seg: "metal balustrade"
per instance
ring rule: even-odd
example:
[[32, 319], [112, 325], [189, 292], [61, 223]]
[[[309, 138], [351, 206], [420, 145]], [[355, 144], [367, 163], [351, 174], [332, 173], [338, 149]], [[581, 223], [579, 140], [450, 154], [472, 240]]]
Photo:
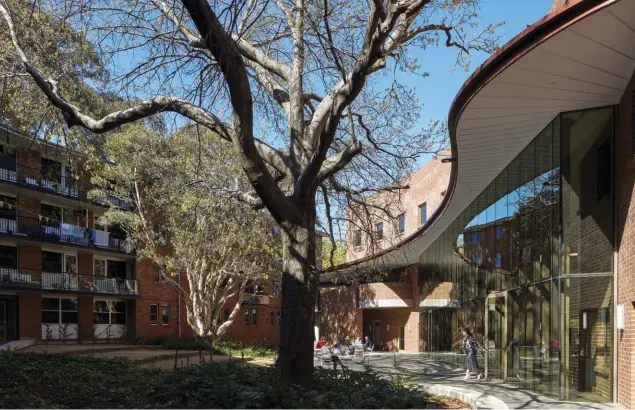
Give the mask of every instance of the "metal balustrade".
[[80, 227], [74, 225], [56, 222], [52, 223], [43, 222], [36, 218], [22, 216], [18, 216], [15, 220], [0, 218], [0, 234], [2, 233], [20, 236], [25, 236], [48, 242], [62, 243], [99, 249], [104, 249], [124, 253], [130, 253], [134, 252], [134, 246], [128, 241], [124, 235]]
[[0, 173], [1, 178], [18, 184], [41, 189], [46, 191], [50, 191], [59, 195], [75, 198], [79, 198], [78, 184], [78, 180], [64, 172], [57, 175], [44, 169], [31, 167], [25, 165], [17, 164], [17, 175], [15, 172], [3, 169]]
[[10, 288], [67, 291], [89, 292], [93, 293], [124, 295], [138, 295], [139, 293], [137, 281], [132, 279], [112, 278], [64, 272], [48, 272], [40, 270], [9, 268], [0, 268], [0, 288]]

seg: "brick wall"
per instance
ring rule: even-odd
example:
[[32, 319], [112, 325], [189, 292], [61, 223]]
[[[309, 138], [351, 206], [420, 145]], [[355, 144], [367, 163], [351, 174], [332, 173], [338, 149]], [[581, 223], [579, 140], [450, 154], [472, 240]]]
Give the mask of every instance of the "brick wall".
[[20, 216], [31, 218], [37, 218], [37, 214], [41, 214], [41, 204], [40, 200], [23, 196], [18, 197], [18, 211]]
[[[405, 182], [411, 187], [398, 195], [394, 194], [378, 194], [371, 200], [381, 206], [387, 206], [395, 216], [403, 212], [405, 216], [405, 228], [404, 233], [399, 233], [398, 221], [386, 220], [384, 215], [376, 215], [377, 222], [383, 222], [383, 234], [384, 238], [378, 245], [380, 249], [389, 247], [399, 242], [417, 230], [420, 226], [420, 205], [426, 202], [427, 210], [427, 219], [431, 217], [442, 201], [449, 184], [450, 164], [442, 164], [441, 159], [450, 153], [446, 152], [433, 159], [421, 168], [410, 175]], [[363, 234], [362, 247], [356, 249], [354, 245], [354, 232], [356, 228], [347, 223], [347, 261], [352, 261], [365, 256], [371, 252], [367, 235]]]
[[[236, 318], [223, 338], [223, 340], [230, 340], [247, 344], [272, 346], [276, 347], [279, 345], [280, 329], [278, 317], [280, 310], [279, 298], [270, 298], [270, 305], [264, 306], [243, 306], [238, 313]], [[257, 325], [253, 324], [254, 311], [256, 312], [257, 320]], [[246, 324], [246, 313], [249, 313], [249, 325]], [[271, 324], [271, 315], [273, 312], [274, 318], [273, 324]]]
[[617, 402], [626, 408], [635, 408], [635, 308], [632, 304], [635, 300], [635, 191], [633, 187], [635, 180], [635, 160], [632, 154], [631, 139], [633, 131], [631, 121], [632, 111], [635, 107], [631, 107], [631, 97], [635, 83], [633, 78], [624, 94], [619, 106], [618, 119], [618, 138], [616, 179], [617, 183], [618, 227], [617, 237], [618, 263], [617, 304], [624, 304], [625, 316], [625, 329], [619, 332], [617, 336], [618, 341], [617, 350], [618, 354], [617, 367]]
[[25, 269], [42, 270], [42, 251], [40, 245], [32, 245], [20, 244], [18, 248], [18, 268]]
[[41, 311], [42, 301], [42, 296], [38, 293], [32, 293], [24, 292], [18, 294], [19, 323], [18, 326], [20, 339], [41, 339], [42, 335], [42, 315]]
[[412, 284], [409, 282], [395, 282], [375, 283], [363, 284], [359, 286], [360, 301], [383, 300], [389, 300], [393, 299], [403, 300], [412, 298]]
[[356, 300], [357, 290], [354, 286], [348, 287], [342, 286], [333, 288], [320, 290], [321, 309], [321, 313], [316, 316], [316, 323], [319, 327], [320, 331], [320, 336], [325, 336], [330, 340], [336, 339], [341, 340], [348, 338], [352, 341], [357, 337], [362, 337], [363, 329], [363, 314], [361, 309], [356, 309]]
[[420, 313], [410, 308], [388, 308], [384, 309], [363, 309], [363, 335], [368, 337], [373, 341], [373, 329], [375, 326], [375, 322], [379, 321], [379, 329], [380, 343], [376, 345], [376, 349], [387, 351], [400, 351], [398, 343], [399, 339], [398, 334], [400, 326], [404, 328], [404, 347], [403, 351], [414, 352], [419, 352], [420, 348], [419, 329], [419, 321]]
[[79, 341], [93, 341], [94, 330], [93, 326], [94, 322], [93, 305], [93, 296], [87, 295], [78, 295], [78, 317], [79, 337]]
[[[179, 310], [178, 312], [179, 298], [177, 292], [167, 283], [155, 283], [155, 265], [147, 260], [137, 261], [135, 268], [135, 275], [138, 282], [139, 292], [143, 297], [135, 302], [135, 336], [145, 340], [161, 336], [164, 337], [177, 338], [179, 335], [178, 324]], [[150, 324], [150, 307], [153, 303], [158, 305], [158, 325]], [[161, 322], [161, 309], [168, 305], [170, 310], [169, 321], [169, 325], [163, 325]], [[185, 309], [184, 303], [181, 303], [181, 310]], [[185, 323], [181, 321], [182, 328]]]
[[35, 169], [40, 169], [41, 165], [41, 153], [37, 151], [18, 149], [17, 158], [19, 165], [23, 165]]

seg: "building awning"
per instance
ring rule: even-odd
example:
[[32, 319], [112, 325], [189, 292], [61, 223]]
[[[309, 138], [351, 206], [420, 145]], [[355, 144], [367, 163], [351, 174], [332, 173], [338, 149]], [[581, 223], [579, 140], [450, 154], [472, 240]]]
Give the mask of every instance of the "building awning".
[[548, 124], [561, 112], [618, 104], [635, 70], [635, 0], [572, 0], [564, 7], [556, 9], [518, 35], [489, 58], [465, 83], [457, 95], [450, 109], [449, 120], [452, 155], [457, 160], [453, 163], [448, 191], [442, 204], [426, 224], [402, 242], [376, 255], [339, 266], [321, 276], [321, 281], [332, 281], [355, 270], [388, 269], [419, 263], [419, 257], [521, 151]]

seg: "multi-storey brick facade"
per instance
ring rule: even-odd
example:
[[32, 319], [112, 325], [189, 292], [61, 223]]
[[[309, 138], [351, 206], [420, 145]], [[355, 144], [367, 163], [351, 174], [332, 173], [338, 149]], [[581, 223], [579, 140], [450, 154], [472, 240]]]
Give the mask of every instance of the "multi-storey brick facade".
[[[443, 158], [447, 158], [449, 152], [444, 152], [431, 160], [421, 168], [414, 172], [404, 181], [404, 185], [408, 185], [409, 189], [396, 193], [381, 192], [368, 199], [372, 203], [389, 210], [396, 218], [390, 221], [383, 212], [371, 212], [372, 226], [368, 227], [356, 222], [350, 223], [356, 220], [355, 212], [349, 212], [349, 221], [347, 221], [347, 261], [351, 262], [396, 244], [416, 231], [436, 210], [442, 201], [448, 187], [450, 171], [450, 165], [442, 162]], [[373, 240], [371, 234], [378, 223], [382, 223], [383, 237], [380, 241]]]
[[82, 342], [104, 339], [150, 339], [158, 336], [177, 337], [190, 334], [184, 316], [184, 307], [176, 291], [164, 283], [156, 283], [155, 267], [148, 261], [136, 261], [135, 251], [127, 242], [122, 232], [114, 227], [97, 226], [97, 218], [106, 211], [102, 199], [90, 200], [87, 195], [90, 185], [90, 176], [73, 170], [81, 168], [81, 156], [76, 156], [77, 163], [72, 166], [67, 160], [68, 150], [63, 147], [25, 137], [6, 129], [1, 129], [0, 166], [0, 272], [0, 319], [3, 323], [1, 339], [35, 339], [41, 341], [69, 340]]

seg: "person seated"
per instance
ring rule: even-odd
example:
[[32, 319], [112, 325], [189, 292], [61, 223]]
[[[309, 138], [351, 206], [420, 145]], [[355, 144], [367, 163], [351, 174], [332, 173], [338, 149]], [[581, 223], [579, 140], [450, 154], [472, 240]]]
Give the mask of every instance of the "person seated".
[[374, 346], [372, 342], [370, 340], [368, 336], [366, 336], [365, 339], [365, 341], [363, 345], [364, 346], [364, 350], [371, 351], [372, 351]]
[[353, 340], [355, 340], [354, 343], [356, 345], [362, 345], [363, 343], [362, 339], [358, 336]]
[[326, 339], [323, 335], [318, 341], [315, 346], [315, 349], [321, 349], [326, 346]]

